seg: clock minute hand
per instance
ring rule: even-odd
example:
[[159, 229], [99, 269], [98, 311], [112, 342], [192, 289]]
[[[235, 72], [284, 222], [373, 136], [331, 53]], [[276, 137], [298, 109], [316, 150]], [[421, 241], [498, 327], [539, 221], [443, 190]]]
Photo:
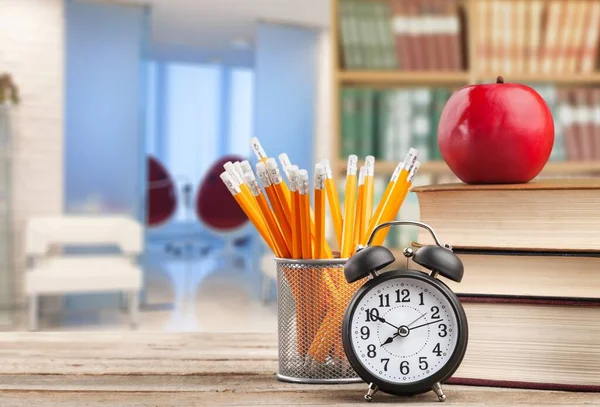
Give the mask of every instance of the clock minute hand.
[[397, 330], [399, 329], [399, 328], [392, 324], [388, 322], [383, 318], [378, 316], [371, 316], [373, 317], [381, 322], [382, 322], [389, 325], [393, 327]]
[[411, 331], [415, 329], [416, 329], [432, 324], [437, 323], [443, 321], [443, 319], [439, 319], [439, 320], [428, 322], [430, 323], [427, 323], [410, 328]]

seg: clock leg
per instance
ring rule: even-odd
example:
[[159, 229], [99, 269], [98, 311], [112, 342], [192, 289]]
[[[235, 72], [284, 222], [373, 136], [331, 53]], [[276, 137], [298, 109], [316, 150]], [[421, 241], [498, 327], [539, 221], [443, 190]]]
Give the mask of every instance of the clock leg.
[[372, 383], [370, 383], [368, 389], [368, 390], [364, 397], [366, 401], [371, 402], [372, 400], [373, 395], [379, 390], [378, 386], [377, 386]]
[[438, 396], [438, 400], [443, 403], [446, 399], [446, 397], [444, 393], [440, 383], [438, 382], [433, 385], [432, 389], [436, 394]]

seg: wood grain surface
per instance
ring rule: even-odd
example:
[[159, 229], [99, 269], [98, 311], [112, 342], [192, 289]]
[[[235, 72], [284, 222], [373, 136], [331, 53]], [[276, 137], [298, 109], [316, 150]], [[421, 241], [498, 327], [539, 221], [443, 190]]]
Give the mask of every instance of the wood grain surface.
[[[362, 398], [366, 388], [365, 384], [337, 385], [305, 385], [285, 383], [276, 380], [277, 359], [276, 336], [268, 334], [176, 334], [134, 332], [93, 333], [0, 333], [0, 406], [65, 406], [69, 407], [92, 406], [244, 406], [267, 405], [271, 406], [320, 405], [340, 406], [365, 403]], [[448, 399], [445, 404], [467, 406], [592, 405], [600, 402], [600, 395], [592, 393], [549, 392], [457, 386], [444, 386]], [[437, 405], [436, 399], [432, 393], [409, 398], [400, 398], [378, 393], [372, 404], [378, 406], [408, 403], [415, 405]]]

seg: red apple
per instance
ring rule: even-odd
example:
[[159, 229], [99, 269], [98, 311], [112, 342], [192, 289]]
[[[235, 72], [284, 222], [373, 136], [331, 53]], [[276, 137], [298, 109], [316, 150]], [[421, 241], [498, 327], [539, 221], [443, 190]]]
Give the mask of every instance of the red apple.
[[497, 83], [467, 86], [458, 90], [450, 97], [441, 114], [438, 130], [438, 143], [442, 157], [456, 176], [466, 183], [473, 184], [512, 183], [526, 183], [537, 176], [548, 161], [554, 142], [554, 124], [551, 112], [544, 100], [536, 91], [526, 85], [505, 83], [502, 77], [498, 77]]

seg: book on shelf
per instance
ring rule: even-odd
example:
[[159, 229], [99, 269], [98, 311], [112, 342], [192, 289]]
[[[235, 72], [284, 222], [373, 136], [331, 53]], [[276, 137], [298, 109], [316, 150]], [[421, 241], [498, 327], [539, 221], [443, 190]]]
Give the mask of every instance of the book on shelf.
[[600, 3], [596, 1], [553, 0], [549, 1], [535, 0], [515, 0], [509, 1], [491, 0], [475, 2], [473, 12], [477, 17], [477, 36], [475, 43], [477, 70], [483, 73], [502, 72], [506, 75], [515, 74], [562, 74], [593, 73], [596, 68], [600, 31]]
[[[581, 251], [600, 252], [600, 217], [596, 216], [600, 197], [600, 181], [596, 179], [579, 179], [575, 180], [546, 180], [514, 185], [475, 185], [457, 184], [437, 185], [413, 188], [419, 199], [421, 221], [433, 226], [443, 240], [458, 248], [481, 249], [496, 249], [530, 251]], [[422, 244], [429, 244], [433, 241], [427, 232], [420, 232], [418, 242]]]
[[460, 366], [448, 383], [547, 390], [600, 391], [600, 345], [597, 340], [600, 335], [600, 320], [597, 316], [600, 311], [600, 301], [544, 298], [503, 297], [499, 296], [473, 297], [459, 295], [469, 322], [469, 343], [466, 354]]
[[600, 161], [600, 88], [561, 88], [558, 92], [558, 107], [556, 117], [560, 118], [564, 140], [566, 159], [570, 161]]
[[[421, 162], [442, 160], [437, 141], [437, 134], [440, 116], [444, 107], [452, 92], [450, 88], [421, 88], [373, 89], [361, 87], [344, 87], [341, 91], [341, 127], [341, 140], [340, 157], [346, 159], [349, 154], [356, 154], [360, 156], [373, 155], [379, 160], [394, 162], [401, 161], [410, 147], [418, 148]], [[557, 90], [553, 85], [535, 85], [534, 89], [544, 98], [552, 112], [555, 120], [555, 142], [550, 160], [561, 161], [565, 159], [566, 153], [564, 133], [571, 135], [570, 128], [566, 128], [561, 121], [565, 116], [568, 123], [573, 123], [572, 117], [575, 107], [561, 99], [566, 91], [570, 98], [571, 91], [560, 90], [561, 97], [557, 96]], [[580, 106], [576, 109], [587, 109], [585, 117], [593, 119], [596, 124], [588, 130], [599, 140], [594, 144], [596, 149], [600, 149], [600, 104]], [[594, 154], [591, 160], [600, 160], [600, 154]], [[585, 91], [600, 97], [596, 90]], [[570, 159], [584, 160], [571, 155]], [[592, 96], [586, 96], [589, 101]]]
[[447, 71], [460, 71], [463, 67], [463, 55], [458, 4], [456, 0], [393, 0], [385, 1], [339, 0], [338, 15], [343, 66], [347, 69], [398, 69], [406, 71], [416, 70]]

